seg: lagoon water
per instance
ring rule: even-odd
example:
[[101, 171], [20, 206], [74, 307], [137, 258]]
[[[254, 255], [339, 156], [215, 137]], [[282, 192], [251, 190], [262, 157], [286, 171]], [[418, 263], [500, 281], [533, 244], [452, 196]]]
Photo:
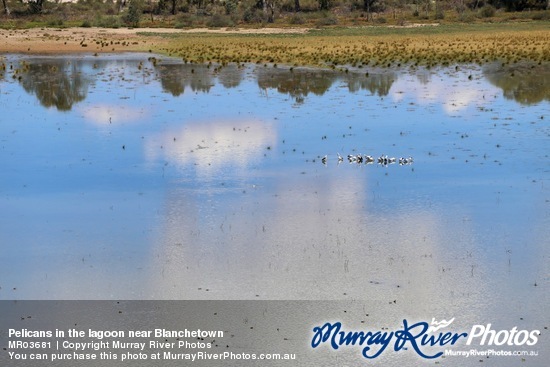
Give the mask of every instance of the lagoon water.
[[[460, 316], [465, 323], [507, 321], [541, 328], [549, 324], [547, 308], [550, 302], [550, 72], [546, 66], [464, 65], [433, 69], [405, 67], [400, 69], [335, 71], [253, 65], [186, 65], [177, 60], [142, 54], [121, 55], [37, 56], [5, 55], [0, 87], [0, 299], [195, 299], [362, 300], [385, 306], [377, 314]], [[412, 165], [338, 163], [337, 153], [415, 158]]]

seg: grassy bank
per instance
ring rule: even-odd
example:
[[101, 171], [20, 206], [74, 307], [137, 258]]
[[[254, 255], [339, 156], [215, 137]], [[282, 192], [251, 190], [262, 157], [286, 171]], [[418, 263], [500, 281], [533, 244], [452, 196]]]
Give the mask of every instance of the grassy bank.
[[550, 61], [550, 22], [529, 22], [509, 24], [456, 24], [415, 27], [347, 27], [312, 30], [303, 35], [287, 34], [208, 34], [204, 33], [184, 34], [164, 34], [152, 32], [139, 33], [144, 37], [157, 37], [161, 41], [155, 43], [154, 51], [181, 58], [191, 63], [261, 63], [339, 67], [389, 67], [401, 64], [415, 64], [428, 66], [447, 65], [458, 63], [483, 63], [497, 61], [505, 63], [513, 63], [525, 60], [541, 63]]
[[[427, 25], [414, 27], [375, 26], [314, 28], [306, 30], [300, 27], [300, 33], [288, 33], [288, 28], [235, 29], [199, 29], [192, 32], [174, 29], [153, 29], [65, 28], [36, 28], [24, 30], [0, 30], [0, 36], [5, 40], [0, 46], [0, 52], [39, 53], [91, 52], [95, 53], [135, 51], [155, 52], [179, 58], [192, 63], [253, 63], [298, 66], [317, 66], [343, 69], [351, 67], [357, 68], [390, 67], [402, 65], [445, 66], [460, 63], [484, 63], [497, 61], [511, 65], [523, 61], [545, 64], [550, 63], [550, 21], [531, 22]], [[272, 33], [257, 33], [268, 31]]]

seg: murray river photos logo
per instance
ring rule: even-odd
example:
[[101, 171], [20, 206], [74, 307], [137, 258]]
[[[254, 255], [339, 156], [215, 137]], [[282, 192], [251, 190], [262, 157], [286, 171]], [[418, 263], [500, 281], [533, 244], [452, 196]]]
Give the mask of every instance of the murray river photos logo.
[[421, 357], [428, 359], [440, 358], [445, 352], [443, 348], [464, 342], [470, 348], [480, 346], [490, 347], [497, 346], [534, 346], [538, 342], [539, 330], [518, 330], [517, 326], [509, 330], [494, 330], [491, 324], [481, 325], [473, 325], [469, 332], [457, 332], [444, 330], [452, 324], [455, 318], [438, 321], [432, 319], [431, 323], [423, 321], [411, 324], [404, 318], [402, 328], [392, 331], [385, 330], [371, 331], [346, 331], [340, 322], [328, 323], [313, 328], [313, 336], [311, 342], [311, 348], [317, 348], [324, 344], [335, 350], [345, 347], [355, 347], [360, 349], [363, 357], [369, 359], [374, 359], [386, 351], [391, 349], [395, 352], [410, 350], [414, 351]]

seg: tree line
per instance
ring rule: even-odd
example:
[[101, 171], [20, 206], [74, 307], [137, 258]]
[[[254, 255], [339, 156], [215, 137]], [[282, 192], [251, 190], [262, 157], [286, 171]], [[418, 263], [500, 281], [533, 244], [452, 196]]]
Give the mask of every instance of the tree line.
[[[365, 12], [367, 20], [372, 19], [373, 14], [387, 13], [392, 14], [394, 18], [398, 15], [408, 11], [412, 16], [425, 17], [435, 12], [436, 16], [444, 17], [444, 11], [455, 11], [460, 14], [466, 11], [484, 11], [486, 16], [492, 16], [496, 10], [513, 11], [539, 10], [550, 9], [550, 0], [77, 0], [67, 3], [56, 0], [2, 0], [4, 14], [8, 16], [12, 15], [39, 14], [44, 12], [47, 4], [65, 5], [70, 6], [76, 4], [96, 10], [108, 9], [111, 14], [125, 13], [126, 22], [132, 24], [139, 22], [141, 16], [145, 13], [152, 14], [169, 14], [174, 15], [190, 13], [207, 16], [218, 15], [231, 16], [240, 12], [241, 17], [240, 21], [249, 22], [274, 22], [277, 13], [294, 13], [298, 14], [318, 11], [325, 12], [340, 8], [344, 8], [350, 11], [361, 11]], [[17, 12], [11, 12], [11, 8], [16, 8]]]

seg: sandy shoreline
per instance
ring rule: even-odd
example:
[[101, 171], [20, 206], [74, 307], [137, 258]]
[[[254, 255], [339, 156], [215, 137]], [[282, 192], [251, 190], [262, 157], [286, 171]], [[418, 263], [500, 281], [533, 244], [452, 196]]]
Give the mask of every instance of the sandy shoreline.
[[244, 29], [232, 28], [209, 29], [205, 28], [184, 29], [164, 28], [120, 28], [116, 29], [110, 28], [91, 28], [39, 28], [20, 30], [8, 30], [0, 29], [0, 53], [61, 53], [84, 52], [106, 52], [139, 51], [147, 50], [147, 45], [151, 46], [161, 42], [160, 37], [151, 36], [143, 37], [138, 33], [147, 32], [158, 34], [208, 33], [215, 34], [304, 34], [310, 29], [305, 28], [248, 28]]
[[[260, 35], [271, 34], [305, 34], [312, 29], [304, 27], [298, 28], [227, 28], [223, 27], [215, 29], [203, 28], [182, 29], [168, 28], [117, 28], [75, 27], [73, 28], [37, 28], [17, 30], [10, 30], [0, 29], [0, 53], [61, 53], [84, 52], [110, 52], [133, 51], [147, 51], [146, 44], [154, 45], [165, 41], [158, 37], [152, 36], [142, 37], [139, 33], [166, 34], [231, 34], [235, 35], [256, 34]], [[410, 28], [424, 26], [435, 26], [439, 24], [410, 24], [399, 28]], [[389, 29], [395, 26], [388, 26]], [[369, 28], [373, 26], [365, 26]]]

